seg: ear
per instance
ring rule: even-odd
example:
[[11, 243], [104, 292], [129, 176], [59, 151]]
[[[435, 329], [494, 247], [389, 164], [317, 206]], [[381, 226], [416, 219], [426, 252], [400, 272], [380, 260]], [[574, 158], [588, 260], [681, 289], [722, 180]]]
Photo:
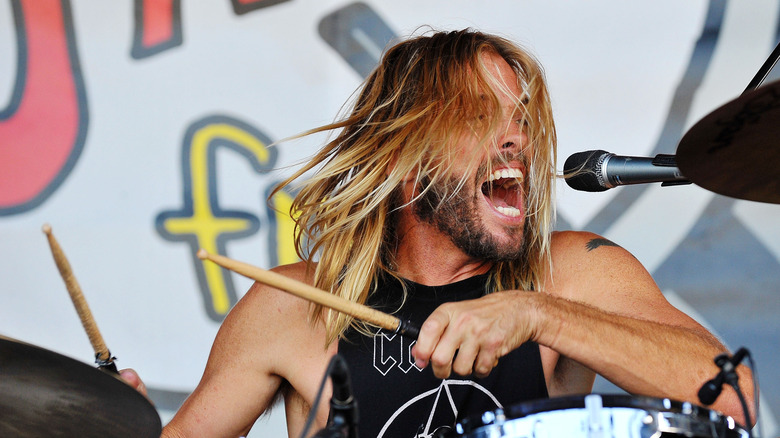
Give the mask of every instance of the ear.
[[388, 177], [392, 174], [396, 167], [399, 159], [399, 152], [395, 151], [390, 160], [386, 169], [385, 173]]
[[[395, 151], [386, 169], [385, 173], [388, 178], [397, 168], [400, 157], [400, 151]], [[407, 183], [415, 179], [417, 173], [416, 168], [411, 170], [401, 178], [401, 183]]]

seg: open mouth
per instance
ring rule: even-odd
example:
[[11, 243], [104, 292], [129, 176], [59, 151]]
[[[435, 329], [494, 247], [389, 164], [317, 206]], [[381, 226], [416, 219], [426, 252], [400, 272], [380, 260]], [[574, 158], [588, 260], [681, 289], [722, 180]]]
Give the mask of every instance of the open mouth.
[[518, 217], [522, 215], [522, 198], [524, 174], [520, 169], [512, 168], [504, 168], [506, 169], [495, 170], [481, 186], [482, 193], [498, 212], [506, 216], [513, 217]]

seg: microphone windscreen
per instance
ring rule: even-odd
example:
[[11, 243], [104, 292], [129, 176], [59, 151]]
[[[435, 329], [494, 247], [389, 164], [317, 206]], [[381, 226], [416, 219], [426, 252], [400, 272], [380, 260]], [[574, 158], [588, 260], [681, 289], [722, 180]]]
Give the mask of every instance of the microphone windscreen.
[[351, 381], [347, 364], [344, 358], [338, 354], [333, 356], [332, 361], [332, 368], [330, 372], [330, 376], [333, 388], [332, 400], [338, 402], [336, 403], [345, 404], [351, 402], [352, 398]]
[[707, 406], [713, 404], [718, 397], [722, 391], [722, 382], [716, 382], [717, 378], [709, 381], [704, 384], [699, 390], [698, 395], [699, 400], [702, 404]]
[[593, 192], [600, 192], [608, 189], [604, 183], [601, 170], [601, 166], [608, 152], [601, 150], [593, 150], [573, 154], [567, 158], [564, 164], [564, 177], [568, 185], [575, 190]]

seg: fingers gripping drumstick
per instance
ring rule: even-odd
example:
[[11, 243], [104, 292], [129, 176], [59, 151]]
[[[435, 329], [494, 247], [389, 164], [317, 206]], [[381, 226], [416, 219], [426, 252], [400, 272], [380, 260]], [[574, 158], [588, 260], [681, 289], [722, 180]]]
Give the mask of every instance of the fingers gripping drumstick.
[[197, 253], [198, 259], [211, 261], [225, 268], [249, 278], [334, 310], [341, 312], [389, 331], [401, 334], [412, 339], [418, 339], [419, 329], [406, 321], [364, 305], [358, 304], [309, 285], [290, 278], [272, 271], [266, 270], [216, 254], [210, 254], [201, 248]]
[[41, 228], [47, 237], [55, 262], [68, 291], [95, 353], [96, 362], [100, 368], [108, 369], [112, 371], [116, 371], [116, 366], [112, 357], [101, 335], [84, 296], [78, 283], [72, 271], [69, 263], [63, 251], [52, 233], [51, 226], [46, 224]]

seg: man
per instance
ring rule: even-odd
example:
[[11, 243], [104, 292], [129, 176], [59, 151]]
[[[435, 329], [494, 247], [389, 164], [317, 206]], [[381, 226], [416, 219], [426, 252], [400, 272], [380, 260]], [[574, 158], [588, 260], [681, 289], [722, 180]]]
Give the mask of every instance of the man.
[[[310, 434], [326, 425], [330, 409], [326, 402], [310, 413], [328, 363], [337, 352], [347, 360], [360, 406], [360, 436], [430, 436], [436, 429], [453, 425], [455, 419], [532, 399], [590, 392], [597, 372], [630, 393], [697, 403], [697, 390], [719, 370], [712, 359], [726, 349], [700, 325], [668, 303], [644, 268], [627, 251], [596, 235], [580, 232], [552, 233], [556, 135], [542, 69], [528, 53], [505, 39], [468, 30], [419, 36], [392, 47], [367, 80], [351, 112], [335, 123], [311, 132], [339, 130], [338, 135], [284, 186], [311, 171], [294, 202], [298, 228], [297, 245], [303, 262], [274, 270], [359, 303], [366, 303], [422, 325], [416, 344], [382, 333], [348, 317], [261, 284], [255, 284], [231, 312], [220, 329], [201, 382], [163, 432], [165, 437], [245, 435], [257, 418], [274, 404], [278, 396], [284, 397], [289, 437], [299, 437], [310, 414], [316, 420]], [[735, 392], [726, 388], [712, 408], [744, 420]], [[741, 384], [748, 400], [752, 399], [749, 371], [740, 366]], [[322, 398], [331, 398], [328, 386]]]

